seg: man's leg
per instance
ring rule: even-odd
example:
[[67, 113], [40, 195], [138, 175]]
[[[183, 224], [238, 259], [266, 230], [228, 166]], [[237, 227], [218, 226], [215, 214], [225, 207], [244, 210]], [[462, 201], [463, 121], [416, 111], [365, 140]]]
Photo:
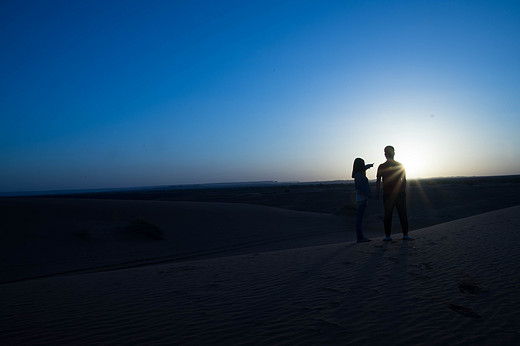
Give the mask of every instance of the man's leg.
[[391, 196], [383, 196], [384, 208], [385, 212], [384, 219], [384, 227], [386, 236], [391, 236], [392, 216], [395, 203], [395, 199]]
[[397, 197], [396, 202], [396, 207], [399, 217], [400, 222], [402, 229], [403, 235], [407, 235], [408, 233], [408, 220], [407, 213], [406, 200], [406, 196], [405, 194], [401, 194]]

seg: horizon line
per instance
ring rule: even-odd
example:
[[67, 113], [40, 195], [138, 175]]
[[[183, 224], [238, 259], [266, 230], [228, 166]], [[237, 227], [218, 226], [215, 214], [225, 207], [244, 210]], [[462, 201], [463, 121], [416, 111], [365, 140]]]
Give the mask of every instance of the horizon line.
[[[340, 184], [353, 182], [353, 179], [337, 179], [334, 180], [298, 181], [282, 181], [272, 180], [250, 181], [234, 181], [224, 182], [202, 183], [162, 185], [150, 185], [126, 187], [115, 187], [93, 188], [45, 190], [17, 191], [6, 191], [0, 192], [0, 197], [38, 197], [50, 195], [63, 195], [80, 194], [99, 193], [140, 191], [166, 189], [167, 190], [183, 190], [211, 188], [232, 188], [277, 185], [305, 185], [328, 184]], [[410, 181], [419, 180], [442, 179], [482, 178], [520, 177], [520, 174], [508, 174], [510, 175], [470, 176], [443, 176], [423, 178], [420, 177], [408, 179]], [[376, 181], [376, 179], [371, 179], [368, 181]]]

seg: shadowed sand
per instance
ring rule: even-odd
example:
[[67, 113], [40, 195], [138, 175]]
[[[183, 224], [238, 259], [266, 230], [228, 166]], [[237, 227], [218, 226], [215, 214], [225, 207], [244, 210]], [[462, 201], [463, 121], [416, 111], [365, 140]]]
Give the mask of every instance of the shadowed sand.
[[[17, 215], [13, 209], [8, 223], [12, 227], [13, 219], [36, 227], [27, 227], [22, 235], [13, 228], [8, 240], [13, 247], [33, 249], [25, 264], [22, 255], [14, 259], [2, 252], [3, 260], [20, 261], [20, 267], [3, 267], [2, 279], [6, 274], [11, 280], [46, 274], [47, 268], [84, 270], [71, 274], [0, 284], [0, 341], [2, 344], [514, 344], [520, 341], [520, 320], [517, 318], [520, 309], [518, 231], [520, 227], [520, 205], [410, 232], [415, 240], [400, 241], [397, 233], [393, 242], [382, 242], [380, 238], [370, 243], [348, 242], [275, 251], [250, 252], [242, 255], [144, 265], [116, 270], [96, 269], [111, 262], [101, 257], [111, 255], [135, 261], [139, 252], [153, 251], [158, 263], [167, 254], [155, 245], [179, 246], [185, 250], [191, 242], [207, 242], [207, 249], [236, 248], [250, 239], [258, 240], [258, 234], [251, 238], [248, 232], [255, 232], [255, 223], [267, 222], [260, 228], [275, 227], [260, 238], [260, 248], [275, 242], [271, 237], [291, 238], [295, 234], [290, 232], [301, 231], [313, 238], [326, 229], [335, 232], [330, 215], [286, 211], [265, 207], [219, 204], [209, 208], [216, 212], [211, 219], [207, 204], [176, 205], [169, 217], [162, 219], [153, 213], [172, 202], [141, 204], [137, 216], [133, 202], [96, 201], [93, 206], [84, 201], [69, 201], [65, 208], [60, 200], [47, 200], [45, 215], [40, 214], [41, 206], [35, 207], [33, 215]], [[126, 225], [137, 218], [153, 220], [161, 229], [165, 229], [164, 240], [150, 239], [146, 234], [130, 233]], [[187, 221], [205, 228], [213, 222], [216, 226], [184, 237], [167, 228]], [[43, 224], [61, 231], [49, 238], [29, 233]], [[83, 211], [67, 217], [57, 210], [77, 207]], [[88, 209], [92, 214], [84, 220], [77, 217]], [[31, 236], [35, 244], [26, 244], [21, 240]], [[78, 251], [83, 246], [91, 246], [90, 250]], [[218, 244], [219, 237], [232, 232]], [[69, 227], [58, 227], [64, 221]], [[91, 260], [94, 265], [83, 268]], [[68, 260], [70, 265], [57, 262]], [[194, 221], [199, 214], [203, 220]], [[241, 215], [238, 220], [229, 216]]]
[[[333, 215], [279, 209], [264, 206], [222, 203], [151, 201], [104, 200], [15, 198], [0, 200], [0, 225], [2, 229], [0, 277], [0, 283], [75, 271], [97, 271], [162, 262], [280, 249], [351, 240], [355, 239], [354, 232], [345, 233], [344, 222]], [[150, 228], [158, 228], [160, 234]]]

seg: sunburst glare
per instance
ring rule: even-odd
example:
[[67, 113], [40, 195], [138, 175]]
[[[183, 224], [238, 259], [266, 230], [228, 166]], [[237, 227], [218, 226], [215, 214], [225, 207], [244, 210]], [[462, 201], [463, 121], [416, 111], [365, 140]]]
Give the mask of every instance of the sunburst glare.
[[397, 160], [403, 164], [405, 168], [407, 173], [407, 177], [412, 178], [417, 178], [424, 177], [430, 174], [428, 171], [428, 163], [424, 153], [415, 147], [411, 146], [406, 148], [401, 148], [399, 151], [399, 155]]

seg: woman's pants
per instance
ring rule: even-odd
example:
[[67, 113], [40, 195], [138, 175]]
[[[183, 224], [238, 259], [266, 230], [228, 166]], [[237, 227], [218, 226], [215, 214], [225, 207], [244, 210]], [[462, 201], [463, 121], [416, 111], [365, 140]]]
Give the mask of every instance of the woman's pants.
[[367, 200], [363, 200], [365, 201], [357, 202], [357, 212], [356, 225], [356, 229], [357, 239], [359, 240], [363, 238], [364, 238], [362, 231], [362, 223], [367, 204]]

